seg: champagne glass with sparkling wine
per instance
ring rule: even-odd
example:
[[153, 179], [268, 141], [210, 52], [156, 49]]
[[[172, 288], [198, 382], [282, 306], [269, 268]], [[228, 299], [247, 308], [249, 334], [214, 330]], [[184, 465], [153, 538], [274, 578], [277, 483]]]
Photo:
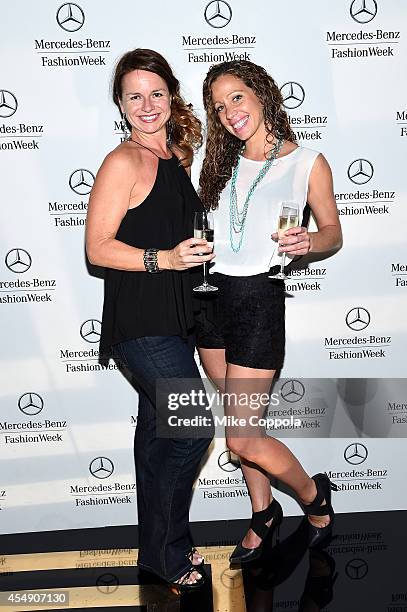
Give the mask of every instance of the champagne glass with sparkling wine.
[[[214, 231], [213, 214], [210, 212], [195, 212], [194, 217], [194, 237], [206, 239], [209, 247], [213, 249], [214, 239]], [[207, 262], [203, 262], [204, 279], [202, 284], [193, 288], [193, 291], [198, 292], [213, 292], [218, 290], [218, 287], [210, 285], [207, 281]]]
[[[299, 220], [299, 204], [291, 201], [286, 201], [281, 204], [278, 226], [278, 232], [279, 244], [284, 239], [285, 231], [291, 228], [298, 226]], [[288, 278], [284, 272], [286, 252], [281, 253], [280, 271], [275, 275], [270, 275], [268, 278], [280, 280], [285, 280]]]

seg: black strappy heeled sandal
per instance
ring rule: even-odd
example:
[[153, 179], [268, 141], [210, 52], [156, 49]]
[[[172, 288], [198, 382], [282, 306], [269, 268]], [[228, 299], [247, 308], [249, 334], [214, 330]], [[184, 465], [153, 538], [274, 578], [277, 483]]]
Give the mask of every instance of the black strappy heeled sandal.
[[[326, 527], [318, 527], [309, 522], [309, 547], [313, 547], [318, 546], [325, 542], [331, 536], [334, 519], [334, 511], [331, 502], [331, 490], [338, 491], [337, 485], [331, 482], [327, 475], [328, 474], [320, 473], [312, 476], [317, 489], [317, 494], [314, 500], [309, 504], [302, 504], [302, 508], [307, 516], [311, 515], [318, 516], [329, 516], [330, 522]], [[321, 504], [325, 501], [325, 506]]]
[[[283, 513], [281, 506], [277, 500], [273, 499], [270, 505], [264, 510], [252, 514], [250, 528], [263, 540], [257, 548], [247, 548], [242, 545], [242, 539], [236, 547], [230, 557], [231, 564], [244, 564], [259, 558], [262, 552], [265, 540], [272, 536], [275, 531], [279, 532], [279, 527], [282, 521]], [[265, 523], [272, 521], [270, 527]]]

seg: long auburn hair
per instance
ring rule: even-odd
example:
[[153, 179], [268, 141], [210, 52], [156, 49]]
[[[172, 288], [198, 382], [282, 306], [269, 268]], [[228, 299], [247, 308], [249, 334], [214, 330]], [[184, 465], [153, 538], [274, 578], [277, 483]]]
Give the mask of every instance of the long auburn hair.
[[225, 74], [237, 77], [247, 86], [251, 88], [263, 106], [264, 121], [267, 134], [265, 144], [265, 148], [272, 143], [275, 136], [296, 143], [296, 137], [290, 126], [287, 114], [283, 107], [283, 101], [281, 93], [276, 83], [263, 67], [246, 60], [235, 60], [217, 64], [210, 67], [203, 85], [203, 101], [207, 116], [207, 132], [206, 149], [199, 182], [200, 187], [199, 194], [206, 210], [217, 209], [220, 194], [231, 177], [233, 167], [237, 164], [239, 154], [244, 146], [242, 141], [227, 131], [221, 123], [213, 104], [211, 88], [216, 79]]
[[[135, 70], [145, 70], [159, 75], [166, 83], [172, 99], [171, 104], [171, 117], [167, 124], [167, 134], [172, 144], [179, 148], [185, 156], [181, 161], [184, 166], [191, 166], [194, 152], [202, 145], [202, 126], [200, 120], [194, 115], [191, 104], [187, 104], [182, 97], [180, 91], [180, 84], [168, 63], [163, 56], [154, 50], [138, 48], [124, 54], [117, 62], [112, 81], [112, 93], [113, 101], [120, 110], [120, 100], [122, 96], [122, 80], [125, 75]], [[127, 126], [131, 130], [131, 126], [126, 120]]]

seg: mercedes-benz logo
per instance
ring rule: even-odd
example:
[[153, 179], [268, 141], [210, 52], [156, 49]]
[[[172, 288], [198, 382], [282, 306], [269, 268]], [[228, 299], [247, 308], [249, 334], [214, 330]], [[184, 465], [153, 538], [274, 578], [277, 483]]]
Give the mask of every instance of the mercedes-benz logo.
[[89, 194], [93, 186], [95, 178], [92, 172], [88, 170], [84, 169], [78, 169], [73, 171], [69, 178], [69, 185], [72, 190], [76, 193], [80, 195], [85, 195]]
[[24, 249], [18, 248], [14, 248], [9, 251], [6, 255], [5, 259], [5, 263], [7, 267], [11, 272], [18, 273], [24, 273], [31, 267], [32, 261], [30, 254]]
[[119, 587], [119, 581], [118, 577], [110, 573], [106, 573], [99, 576], [96, 581], [96, 586], [98, 591], [104, 594], [111, 594], [115, 592]]
[[59, 26], [66, 31], [70, 32], [74, 32], [80, 29], [83, 25], [85, 20], [85, 16], [83, 11], [81, 7], [76, 4], [72, 3], [65, 3], [59, 7], [56, 14], [56, 19]]
[[351, 16], [356, 22], [364, 24], [369, 22], [373, 20], [377, 13], [378, 8], [376, 0], [353, 0], [350, 6], [350, 12]]
[[104, 457], [95, 457], [91, 462], [89, 466], [89, 470], [91, 474], [95, 477], [99, 479], [104, 479], [109, 477], [113, 474], [114, 470], [114, 465], [112, 461], [108, 458]]
[[228, 568], [222, 572], [221, 577], [221, 582], [225, 588], [232, 590], [236, 589], [242, 586], [243, 580], [242, 572], [239, 570], [235, 570]]
[[305, 388], [301, 381], [295, 380], [287, 380], [282, 386], [280, 392], [281, 397], [287, 402], [294, 403], [300, 400], [304, 397], [305, 392]]
[[305, 90], [299, 83], [295, 82], [286, 82], [280, 89], [282, 95], [284, 107], [290, 109], [294, 109], [300, 106], [304, 102], [305, 96]]
[[346, 461], [350, 464], [354, 465], [358, 465], [362, 463], [367, 459], [368, 455], [368, 451], [367, 447], [363, 444], [359, 443], [352, 443], [346, 447], [344, 453], [344, 457]]
[[361, 307], [355, 307], [348, 311], [346, 318], [346, 325], [354, 331], [361, 331], [368, 327], [370, 323], [370, 314], [365, 308]]
[[18, 400], [18, 407], [20, 411], [26, 415], [30, 416], [34, 416], [41, 412], [44, 406], [44, 402], [41, 396], [36, 393], [32, 392], [27, 392], [20, 396]]
[[90, 343], [95, 343], [99, 342], [101, 333], [101, 321], [94, 319], [90, 319], [81, 324], [80, 332], [81, 338]]
[[0, 117], [7, 118], [13, 115], [16, 111], [18, 107], [18, 103], [16, 98], [13, 93], [7, 90], [2, 89], [0, 92]]
[[226, 26], [230, 23], [232, 16], [232, 10], [230, 6], [226, 1], [222, 0], [213, 0], [207, 4], [204, 12], [204, 16], [206, 21], [211, 27], [216, 28], [222, 28]]
[[239, 460], [234, 458], [229, 450], [224, 450], [218, 458], [218, 465], [223, 471], [230, 472], [236, 471], [240, 466]]
[[356, 559], [351, 560], [346, 564], [345, 568], [345, 572], [348, 577], [353, 580], [359, 580], [363, 578], [367, 575], [368, 571], [368, 566], [367, 562], [361, 559], [356, 558]]
[[365, 184], [370, 181], [373, 176], [374, 172], [374, 168], [370, 161], [361, 158], [355, 160], [349, 165], [347, 173], [350, 180], [355, 184], [360, 185]]

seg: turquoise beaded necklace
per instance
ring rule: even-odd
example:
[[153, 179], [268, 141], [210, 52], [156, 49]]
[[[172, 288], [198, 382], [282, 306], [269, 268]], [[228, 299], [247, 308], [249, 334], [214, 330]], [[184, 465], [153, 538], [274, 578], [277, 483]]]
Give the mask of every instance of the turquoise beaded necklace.
[[[258, 174], [253, 181], [247, 193], [245, 201], [241, 213], [238, 209], [236, 188], [236, 184], [239, 172], [241, 156], [238, 157], [237, 165], [233, 168], [231, 180], [230, 201], [230, 243], [232, 250], [237, 254], [240, 250], [242, 245], [249, 202], [256, 188], [265, 176], [276, 158], [282, 147], [283, 139], [279, 139], [275, 143], [271, 151], [270, 158], [266, 159]], [[234, 239], [237, 238], [237, 243]]]

